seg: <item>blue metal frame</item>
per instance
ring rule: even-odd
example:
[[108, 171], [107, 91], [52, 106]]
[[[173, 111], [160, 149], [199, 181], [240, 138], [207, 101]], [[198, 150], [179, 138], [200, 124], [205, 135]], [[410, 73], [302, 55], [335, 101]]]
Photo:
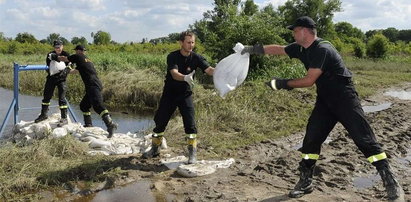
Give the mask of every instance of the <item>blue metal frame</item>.
[[[13, 91], [14, 97], [10, 106], [8, 110], [5, 118], [0, 128], [0, 136], [1, 136], [5, 128], [6, 124], [7, 123], [12, 110], [14, 107], [14, 124], [17, 124], [18, 120], [19, 106], [19, 73], [20, 71], [41, 70], [47, 70], [49, 66], [43, 65], [26, 65], [24, 66], [16, 64], [18, 63], [13, 63], [14, 73], [14, 87]], [[68, 110], [75, 122], [77, 122], [77, 118], [73, 111], [72, 111], [71, 107], [67, 101]]]

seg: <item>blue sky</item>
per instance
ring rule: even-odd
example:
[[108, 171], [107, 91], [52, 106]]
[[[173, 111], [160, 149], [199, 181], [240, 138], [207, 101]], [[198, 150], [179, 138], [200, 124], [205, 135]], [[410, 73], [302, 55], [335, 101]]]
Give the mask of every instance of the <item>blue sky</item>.
[[[75, 36], [84, 36], [91, 42], [90, 33], [102, 30], [110, 33], [113, 40], [118, 42], [135, 41], [140, 41], [144, 38], [150, 39], [165, 36], [170, 33], [177, 32], [187, 29], [189, 25], [202, 18], [204, 12], [213, 8], [213, 0], [94, 0], [0, 0], [0, 31], [7, 37], [15, 37], [17, 33], [28, 32], [32, 34], [39, 40], [44, 39], [51, 33], [58, 33], [69, 40]], [[346, 21], [365, 31], [372, 29], [384, 29], [390, 27], [394, 27], [398, 29], [411, 29], [411, 5], [410, 0], [342, 0], [343, 11], [335, 14], [334, 22]], [[283, 4], [286, 0], [254, 0], [261, 7], [271, 3], [276, 7]]]

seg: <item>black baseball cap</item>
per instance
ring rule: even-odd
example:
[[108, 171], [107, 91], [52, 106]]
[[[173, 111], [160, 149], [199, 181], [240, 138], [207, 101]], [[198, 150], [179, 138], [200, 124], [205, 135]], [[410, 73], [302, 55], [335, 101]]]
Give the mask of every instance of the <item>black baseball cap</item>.
[[291, 30], [292, 30], [296, 27], [301, 27], [312, 28], [316, 28], [316, 24], [313, 19], [307, 16], [303, 16], [298, 18], [297, 19], [293, 25], [290, 25], [286, 27]]
[[64, 44], [60, 41], [59, 40], [55, 40], [53, 43], [53, 47], [59, 47]]
[[86, 48], [85, 47], [81, 45], [77, 45], [73, 50], [77, 50], [86, 51]]

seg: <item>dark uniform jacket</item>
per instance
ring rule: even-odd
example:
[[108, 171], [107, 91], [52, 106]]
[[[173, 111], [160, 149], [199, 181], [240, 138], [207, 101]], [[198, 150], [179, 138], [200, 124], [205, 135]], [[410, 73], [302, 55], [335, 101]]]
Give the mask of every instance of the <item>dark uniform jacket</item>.
[[299, 58], [307, 70], [310, 68], [320, 68], [323, 72], [316, 81], [317, 92], [318, 98], [326, 100], [329, 102], [337, 102], [341, 99], [348, 99], [358, 96], [354, 88], [351, 77], [352, 77], [352, 73], [346, 68], [340, 55], [337, 50], [333, 47], [331, 43], [320, 38], [317, 38], [307, 49], [295, 43], [286, 46], [285, 50], [290, 58]]
[[209, 65], [205, 59], [205, 58], [198, 54], [193, 52], [187, 57], [181, 54], [180, 50], [178, 50], [170, 53], [167, 57], [167, 72], [165, 82], [165, 88], [164, 90], [173, 94], [192, 94], [191, 88], [187, 82], [174, 80], [171, 75], [170, 70], [174, 69], [178, 69], [179, 73], [186, 75], [199, 68], [203, 71], [209, 67]]
[[100, 90], [103, 88], [102, 84], [97, 75], [96, 69], [94, 68], [94, 64], [84, 55], [74, 54], [70, 56], [69, 55], [68, 60], [74, 64], [76, 64], [76, 68], [79, 72], [84, 83], [86, 89], [96, 87], [100, 89]]

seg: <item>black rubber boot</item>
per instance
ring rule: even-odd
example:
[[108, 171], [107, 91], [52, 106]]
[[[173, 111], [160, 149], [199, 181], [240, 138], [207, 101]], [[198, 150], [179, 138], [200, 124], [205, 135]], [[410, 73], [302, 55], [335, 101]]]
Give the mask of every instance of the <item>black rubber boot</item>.
[[107, 130], [109, 134], [107, 137], [110, 138], [112, 137], [115, 130], [117, 129], [118, 125], [112, 121], [111, 116], [107, 113], [105, 114], [104, 114], [102, 118], [107, 128]]
[[83, 127], [93, 127], [92, 122], [92, 120], [91, 115], [83, 115], [85, 125], [84, 123]]
[[389, 166], [387, 167], [385, 167], [378, 171], [380, 175], [387, 193], [387, 198], [391, 201], [405, 201], [404, 196], [404, 192], [402, 188], [396, 179]]
[[159, 147], [160, 147], [162, 143], [163, 137], [164, 136], [160, 135], [154, 133], [153, 135], [152, 133], [152, 140], [151, 149], [148, 151], [144, 153], [143, 152], [142, 158], [147, 159], [156, 157], [160, 155], [160, 151]]
[[188, 153], [189, 151], [188, 155], [189, 159], [188, 160], [188, 164], [195, 164], [197, 161], [196, 155], [197, 151], [197, 143], [196, 138], [188, 138], [187, 141], [188, 145], [187, 149], [188, 147]]
[[38, 118], [36, 118], [34, 122], [37, 123], [45, 120], [49, 117], [47, 115], [49, 106], [47, 105], [42, 105], [41, 113]]
[[61, 118], [58, 124], [56, 125], [59, 127], [61, 127], [68, 124], [67, 113], [67, 108], [62, 108], [60, 109], [61, 113]]
[[313, 191], [312, 180], [314, 168], [314, 165], [309, 168], [305, 166], [303, 162], [300, 162], [299, 170], [300, 172], [300, 178], [298, 182], [295, 186], [293, 190], [289, 192], [289, 197], [294, 198], [298, 198], [306, 194], [308, 194], [312, 192]]

